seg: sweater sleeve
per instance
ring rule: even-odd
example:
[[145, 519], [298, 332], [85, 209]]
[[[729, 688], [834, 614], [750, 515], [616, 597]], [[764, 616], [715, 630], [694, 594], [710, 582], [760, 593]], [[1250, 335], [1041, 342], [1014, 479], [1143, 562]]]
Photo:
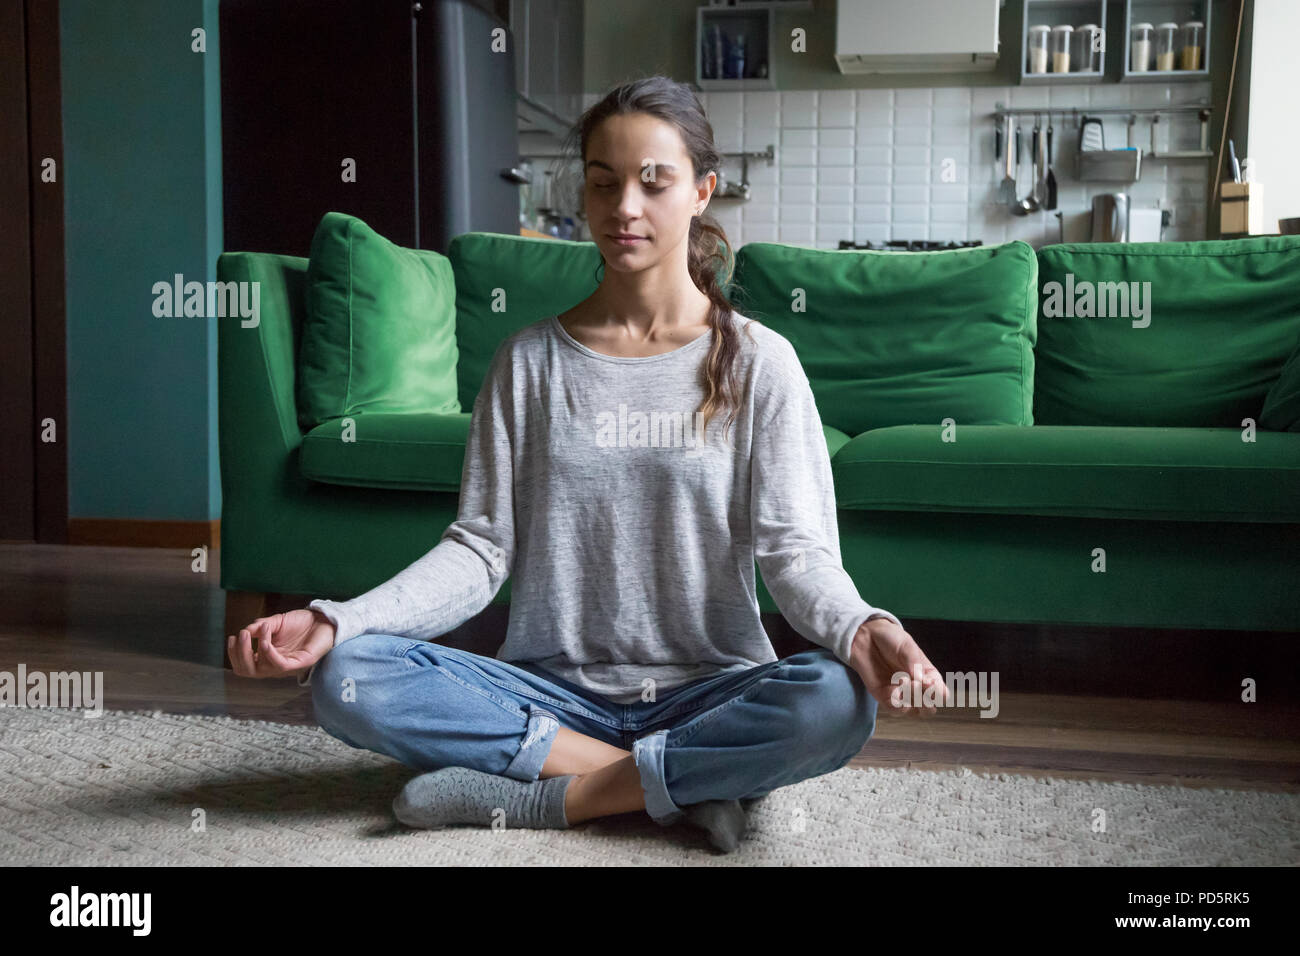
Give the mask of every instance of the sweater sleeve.
[[[344, 603], [321, 599], [309, 603], [336, 626], [334, 647], [363, 633], [377, 633], [429, 640], [452, 630], [484, 609], [508, 578], [515, 554], [512, 439], [514, 416], [510, 354], [505, 342], [498, 348], [473, 408], [462, 473], [458, 517], [444, 532], [436, 546], [386, 582]], [[298, 678], [298, 686], [309, 686], [315, 665]]]
[[770, 372], [760, 376], [756, 386], [751, 465], [751, 518], [755, 557], [767, 589], [792, 627], [805, 638], [830, 650], [846, 665], [856, 631], [866, 620], [882, 616], [902, 626], [891, 612], [874, 607], [861, 598], [849, 574], [842, 568], [830, 457], [811, 387], [788, 341], [781, 350], [785, 359], [774, 363]]

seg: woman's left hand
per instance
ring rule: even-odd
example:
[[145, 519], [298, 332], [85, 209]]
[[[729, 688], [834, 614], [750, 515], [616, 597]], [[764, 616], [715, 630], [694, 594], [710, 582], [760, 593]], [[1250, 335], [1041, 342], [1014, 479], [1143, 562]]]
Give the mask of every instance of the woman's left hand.
[[850, 663], [867, 689], [877, 701], [882, 712], [898, 716], [934, 716], [938, 706], [945, 706], [949, 696], [942, 676], [921, 650], [910, 634], [889, 619], [881, 617], [864, 622], [855, 637], [850, 653]]

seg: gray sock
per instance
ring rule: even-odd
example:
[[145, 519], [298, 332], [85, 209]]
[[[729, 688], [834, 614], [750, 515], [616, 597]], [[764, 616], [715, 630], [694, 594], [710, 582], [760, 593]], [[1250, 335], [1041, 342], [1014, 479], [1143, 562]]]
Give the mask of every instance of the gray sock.
[[568, 829], [564, 806], [565, 791], [574, 774], [527, 782], [462, 767], [450, 767], [416, 776], [406, 784], [393, 802], [393, 811], [399, 821], [408, 826], [419, 828], [439, 828], [449, 824], [476, 824], [487, 827]]
[[706, 830], [712, 845], [723, 852], [728, 853], [736, 849], [747, 824], [746, 814], [739, 801], [733, 800], [711, 800], [682, 807], [684, 818], [693, 824]]

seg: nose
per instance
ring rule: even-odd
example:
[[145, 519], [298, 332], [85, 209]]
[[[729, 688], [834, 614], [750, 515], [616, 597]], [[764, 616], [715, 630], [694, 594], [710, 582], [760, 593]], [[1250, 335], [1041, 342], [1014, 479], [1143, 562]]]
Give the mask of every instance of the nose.
[[642, 201], [641, 190], [641, 184], [635, 178], [624, 184], [619, 196], [616, 211], [616, 216], [620, 223], [629, 224], [633, 221], [640, 218]]

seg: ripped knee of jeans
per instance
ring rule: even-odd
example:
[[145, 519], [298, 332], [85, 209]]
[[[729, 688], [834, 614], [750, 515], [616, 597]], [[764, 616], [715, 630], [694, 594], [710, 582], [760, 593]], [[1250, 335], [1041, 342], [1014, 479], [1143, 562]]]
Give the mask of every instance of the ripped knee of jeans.
[[558, 729], [558, 719], [548, 712], [535, 709], [529, 719], [527, 731], [519, 749], [525, 750], [539, 741], [545, 739], [554, 731]]

